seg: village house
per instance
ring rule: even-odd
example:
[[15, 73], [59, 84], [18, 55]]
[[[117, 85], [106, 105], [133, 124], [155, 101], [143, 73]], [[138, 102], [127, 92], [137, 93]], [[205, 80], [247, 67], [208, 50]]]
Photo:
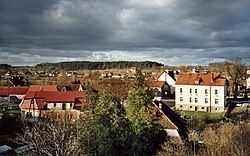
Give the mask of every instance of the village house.
[[146, 80], [146, 84], [153, 90], [156, 95], [156, 96], [165, 97], [166, 94], [169, 89], [169, 87], [165, 81], [160, 81], [150, 80]]
[[80, 113], [79, 109], [84, 105], [83, 99], [85, 95], [85, 93], [81, 91], [31, 91], [25, 96], [23, 100], [20, 104], [19, 106], [21, 110], [21, 114], [24, 119], [30, 119], [34, 120], [40, 117], [49, 117], [64, 118], [66, 117], [70, 119], [75, 120], [79, 118]]
[[225, 102], [226, 102], [225, 98], [227, 94], [227, 81], [224, 77], [223, 79], [219, 74], [211, 73], [181, 73], [179, 76], [175, 85], [175, 106], [177, 110], [201, 111], [208, 112], [223, 112], [224, 110]]
[[174, 95], [175, 89], [176, 78], [178, 77], [179, 73], [179, 71], [174, 71], [164, 70], [163, 72], [159, 73], [158, 73], [156, 77], [157, 81], [165, 81], [168, 85], [169, 87], [168, 88], [167, 95]]
[[9, 102], [20, 103], [23, 98], [27, 92], [28, 88], [28, 86], [22, 86], [16, 87], [13, 86], [9, 87], [0, 87], [0, 98], [6, 100], [11, 101]]
[[5, 79], [4, 78], [1, 82], [1, 86], [27, 86], [31, 84], [23, 77], [21, 76], [12, 76], [12, 77]]

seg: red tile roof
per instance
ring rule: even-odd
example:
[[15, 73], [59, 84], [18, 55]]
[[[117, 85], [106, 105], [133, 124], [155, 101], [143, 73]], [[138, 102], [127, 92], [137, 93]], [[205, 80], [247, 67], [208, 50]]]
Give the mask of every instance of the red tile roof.
[[39, 109], [43, 109], [45, 103], [56, 103], [69, 102], [73, 102], [79, 106], [83, 105], [80, 103], [82, 103], [80, 99], [84, 99], [83, 98], [85, 95], [85, 93], [80, 91], [38, 91], [36, 92], [32, 91], [28, 93], [24, 98], [25, 103], [21, 104], [21, 108], [23, 109], [27, 109], [27, 107], [30, 107], [30, 104], [27, 105], [27, 100], [34, 99], [36, 100]]
[[0, 87], [0, 96], [3, 97], [8, 97], [9, 95], [9, 87]]
[[191, 73], [189, 74], [185, 73], [181, 73], [177, 79], [176, 84], [177, 85], [194, 85], [211, 86], [222, 86], [226, 85], [226, 79], [224, 78], [219, 77], [219, 75], [218, 74], [210, 73]]
[[57, 85], [30, 85], [28, 91], [28, 92], [35, 91], [59, 91], [57, 89]]
[[20, 95], [25, 95], [27, 92], [28, 88], [27, 86], [23, 86], [17, 87], [12, 86], [10, 87], [0, 87], [0, 96], [3, 97], [7, 97], [11, 94]]
[[159, 81], [151, 80], [147, 80], [146, 83], [149, 87], [154, 88], [160, 88], [164, 86], [165, 83], [166, 85], [166, 82], [164, 81]]
[[8, 88], [10, 89], [10, 94], [23, 95], [25, 95], [26, 94], [28, 90], [28, 86], [22, 86], [18, 87], [12, 87]]

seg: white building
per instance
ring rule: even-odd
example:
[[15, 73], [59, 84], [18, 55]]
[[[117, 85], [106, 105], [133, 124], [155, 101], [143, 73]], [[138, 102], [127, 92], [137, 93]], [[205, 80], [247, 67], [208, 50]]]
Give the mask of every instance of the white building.
[[247, 88], [250, 88], [250, 75], [247, 79]]
[[226, 79], [212, 73], [195, 73], [190, 74], [180, 74], [175, 85], [175, 98], [176, 103], [175, 105], [176, 109], [181, 110], [199, 111], [212, 112], [222, 112], [224, 111], [225, 101], [225, 97], [227, 94], [227, 89], [226, 85], [227, 83]]
[[166, 70], [164, 71], [157, 77], [157, 81], [165, 81], [169, 86], [169, 94], [174, 94], [175, 90], [175, 87], [176, 79], [179, 73], [179, 71], [170, 71]]

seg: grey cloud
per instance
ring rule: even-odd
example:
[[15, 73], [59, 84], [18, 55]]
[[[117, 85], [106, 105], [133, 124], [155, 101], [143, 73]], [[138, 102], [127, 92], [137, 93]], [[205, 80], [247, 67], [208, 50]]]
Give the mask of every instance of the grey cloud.
[[177, 58], [189, 59], [194, 58], [208, 59], [213, 60], [231, 57], [238, 57], [250, 59], [249, 53], [250, 31], [250, 1], [246, 0], [209, 0], [205, 1], [197, 0], [126, 0], [122, 1], [104, 0], [23, 0], [2, 0], [0, 3], [0, 57], [8, 57], [2, 53], [7, 52], [15, 58], [14, 56], [26, 54], [32, 55], [41, 61], [51, 57], [82, 58], [95, 59], [91, 54], [97, 51], [106, 52], [110, 51], [114, 58], [123, 58], [131, 60], [136, 57], [139, 59], [157, 59], [165, 63], [165, 59], [173, 59], [169, 62], [182, 61]]

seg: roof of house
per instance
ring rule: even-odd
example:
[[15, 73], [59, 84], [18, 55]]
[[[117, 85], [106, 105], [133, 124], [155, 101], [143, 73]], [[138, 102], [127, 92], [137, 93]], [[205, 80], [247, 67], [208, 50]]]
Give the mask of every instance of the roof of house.
[[74, 102], [75, 100], [75, 98], [83, 98], [85, 95], [85, 93], [80, 91], [66, 91], [68, 92], [60, 91], [36, 91], [38, 92], [31, 91], [33, 92], [29, 92], [24, 98], [25, 99], [34, 99], [32, 98], [40, 99], [44, 99], [44, 102]]
[[58, 91], [57, 86], [58, 85], [30, 85], [27, 92], [36, 91]]
[[10, 87], [0, 87], [0, 96], [3, 97], [7, 97], [11, 94], [20, 95], [25, 95], [27, 93], [28, 87], [29, 86], [24, 86], [16, 87], [12, 86]]
[[221, 78], [219, 74], [211, 73], [181, 73], [177, 79], [176, 84], [177, 85], [194, 85], [211, 86], [222, 86], [226, 85], [226, 80], [225, 78]]
[[159, 88], [163, 87], [166, 83], [165, 81], [159, 81], [151, 80], [147, 80], [146, 83], [150, 88]]
[[27, 86], [31, 84], [25, 79], [23, 78], [25, 77], [12, 77], [10, 78], [9, 78], [5, 80], [2, 81], [1, 86]]
[[175, 81], [176, 81], [176, 75], [180, 74], [179, 73], [179, 71], [167, 70], [162, 70], [160, 71], [155, 74], [155, 78], [158, 79], [161, 75], [166, 73], [167, 74]]
[[[21, 104], [21, 108], [23, 109], [27, 109], [31, 107], [32, 107], [33, 110], [33, 106], [31, 106], [31, 102], [30, 100], [34, 99], [38, 105], [38, 109], [43, 109], [45, 103], [56, 103], [69, 102], [73, 102], [77, 104], [77, 106], [81, 106], [82, 102], [78, 99], [82, 99], [85, 95], [85, 93], [80, 91], [31, 91], [24, 97], [24, 101]], [[37, 107], [34, 108], [37, 109]]]
[[[162, 126], [166, 129], [178, 129], [178, 131], [182, 138], [183, 137], [187, 137], [187, 132], [188, 130], [186, 126], [186, 121], [180, 117], [169, 107], [164, 103], [160, 101], [155, 100], [153, 104], [159, 111], [162, 115], [162, 117], [160, 121], [159, 121]], [[160, 109], [159, 107], [160, 103], [162, 108]]]

